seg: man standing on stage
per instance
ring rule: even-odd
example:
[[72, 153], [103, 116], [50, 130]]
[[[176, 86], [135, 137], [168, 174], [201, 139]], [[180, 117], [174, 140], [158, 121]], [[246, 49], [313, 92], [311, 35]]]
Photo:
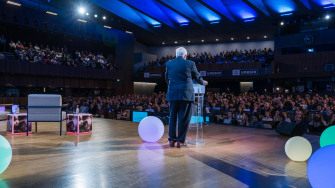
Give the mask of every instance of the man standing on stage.
[[174, 147], [176, 142], [179, 149], [181, 145], [184, 145], [188, 128], [192, 113], [192, 106], [194, 99], [193, 79], [198, 83], [204, 85], [208, 85], [208, 82], [202, 79], [198, 71], [194, 62], [189, 60], [186, 60], [187, 56], [187, 51], [184, 47], [180, 47], [176, 49], [176, 59], [171, 60], [166, 63], [166, 69], [165, 78], [168, 84], [167, 99], [169, 102], [170, 113], [169, 118], [169, 139], [170, 147]]

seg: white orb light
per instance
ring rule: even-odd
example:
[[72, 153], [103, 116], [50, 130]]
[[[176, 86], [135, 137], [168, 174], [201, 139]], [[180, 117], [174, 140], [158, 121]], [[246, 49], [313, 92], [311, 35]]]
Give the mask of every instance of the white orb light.
[[296, 136], [291, 138], [286, 142], [285, 147], [285, 152], [286, 154], [291, 160], [300, 162], [305, 161], [311, 156], [312, 152], [312, 147], [309, 141], [306, 139], [300, 136]]
[[138, 131], [139, 135], [143, 141], [150, 142], [157, 142], [164, 134], [164, 126], [161, 120], [158, 118], [154, 116], [148, 116], [140, 121], [138, 128]]
[[307, 170], [308, 179], [311, 184], [312, 187], [317, 188], [334, 188], [335, 186], [334, 170], [335, 164], [335, 145], [328, 145], [317, 150], [308, 161]]

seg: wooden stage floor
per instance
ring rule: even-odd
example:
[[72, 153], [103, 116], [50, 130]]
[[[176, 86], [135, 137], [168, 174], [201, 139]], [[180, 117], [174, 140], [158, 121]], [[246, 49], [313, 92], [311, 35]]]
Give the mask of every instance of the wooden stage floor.
[[[167, 142], [167, 131], [159, 143], [142, 143], [137, 133], [137, 124], [126, 121], [120, 121], [95, 118], [93, 124], [93, 134], [89, 136], [58, 136], [58, 124], [46, 123], [39, 123], [39, 132], [28, 137], [24, 136], [10, 136], [5, 134], [5, 122], [0, 122], [0, 134], [6, 137], [11, 143], [13, 150], [13, 159], [7, 171], [0, 175], [0, 188], [19, 187], [72, 187], [76, 188], [117, 187], [127, 188], [132, 187], [172, 187], [179, 188], [190, 187], [233, 188], [256, 187], [266, 188], [287, 187], [307, 188], [311, 186], [306, 178], [306, 163], [291, 162], [286, 156], [284, 150], [284, 145], [287, 139], [278, 135], [274, 131], [258, 129], [217, 125], [206, 126], [204, 135], [206, 144], [201, 147], [169, 148]], [[305, 135], [312, 143], [314, 152], [318, 146], [318, 136]]]

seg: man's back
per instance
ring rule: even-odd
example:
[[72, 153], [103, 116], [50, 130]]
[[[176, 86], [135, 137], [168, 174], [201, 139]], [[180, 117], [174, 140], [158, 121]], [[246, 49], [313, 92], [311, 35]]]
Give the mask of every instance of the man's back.
[[166, 63], [166, 74], [165, 76], [168, 83], [168, 87], [167, 98], [168, 101], [194, 101], [194, 94], [192, 78], [194, 78], [198, 83], [202, 84], [203, 82], [197, 70], [194, 62], [187, 60], [186, 60], [181, 57], [177, 57], [176, 59], [171, 60]]

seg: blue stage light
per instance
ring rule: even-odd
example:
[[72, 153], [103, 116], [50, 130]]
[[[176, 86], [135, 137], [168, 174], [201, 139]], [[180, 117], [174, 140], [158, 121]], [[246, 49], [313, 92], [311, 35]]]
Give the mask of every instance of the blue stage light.
[[221, 22], [219, 21], [214, 21], [210, 22], [210, 24], [219, 24]]
[[140, 15], [145, 21], [151, 25], [156, 26], [160, 25], [161, 27], [161, 23], [155, 20], [154, 19], [143, 14], [140, 14]]
[[266, 7], [266, 6], [263, 0], [248, 0], [250, 3], [254, 5], [254, 7], [256, 7], [260, 10], [266, 15], [269, 16], [270, 14]]
[[217, 21], [221, 20], [221, 17], [217, 14], [196, 0], [190, 0], [186, 2], [191, 6], [193, 10], [195, 10], [197, 14], [205, 20], [209, 22], [216, 21]]
[[226, 0], [228, 1], [223, 1], [224, 3], [232, 13], [241, 19], [248, 19], [255, 18], [257, 15], [256, 11], [253, 9], [243, 1], [241, 0]]
[[212, 8], [226, 17], [230, 20], [233, 21], [235, 21], [235, 19], [232, 14], [228, 9], [226, 5], [223, 4], [223, 1], [219, 0], [202, 0], [203, 2]]
[[124, 19], [140, 27], [147, 30], [151, 30], [153, 28], [148, 23], [142, 16], [141, 18], [141, 13], [136, 11], [127, 5], [119, 1], [115, 1], [97, 0], [92, 0], [94, 3], [102, 8], [103, 8]]
[[184, 15], [191, 19], [197, 23], [201, 24], [202, 23], [200, 19], [197, 14], [198, 13], [195, 13], [193, 9], [184, 1], [178, 0], [159, 0], [162, 2], [175, 10], [179, 12], [182, 12], [183, 14]]
[[138, 2], [138, 0], [124, 0], [122, 1], [133, 7], [134, 7], [152, 18], [157, 20], [171, 27], [172, 27], [176, 26], [174, 24], [168, 15], [162, 10], [160, 6], [156, 1], [152, 0], [141, 0], [141, 3]]
[[256, 20], [253, 18], [249, 19], [242, 20], [245, 22], [252, 22]]
[[287, 12], [289, 13], [283, 13], [279, 15], [283, 17], [285, 16], [289, 16], [294, 14], [291, 12]]
[[335, 4], [333, 0], [313, 0], [314, 2], [315, 3], [319, 5], [320, 6], [330, 6]]
[[332, 5], [327, 5], [322, 8], [327, 9], [335, 8], [335, 4], [330, 4]]
[[180, 26], [184, 27], [182, 26], [188, 26], [190, 24], [187, 22], [183, 23], [180, 23]]
[[265, 0], [266, 4], [273, 10], [278, 13], [284, 13], [291, 12], [295, 11], [296, 7], [296, 6], [293, 0]]
[[179, 14], [167, 7], [159, 3], [156, 3], [162, 11], [164, 11], [167, 16], [168, 14], [168, 18], [169, 17], [175, 22], [179, 24], [188, 22], [190, 21], [183, 16]]

